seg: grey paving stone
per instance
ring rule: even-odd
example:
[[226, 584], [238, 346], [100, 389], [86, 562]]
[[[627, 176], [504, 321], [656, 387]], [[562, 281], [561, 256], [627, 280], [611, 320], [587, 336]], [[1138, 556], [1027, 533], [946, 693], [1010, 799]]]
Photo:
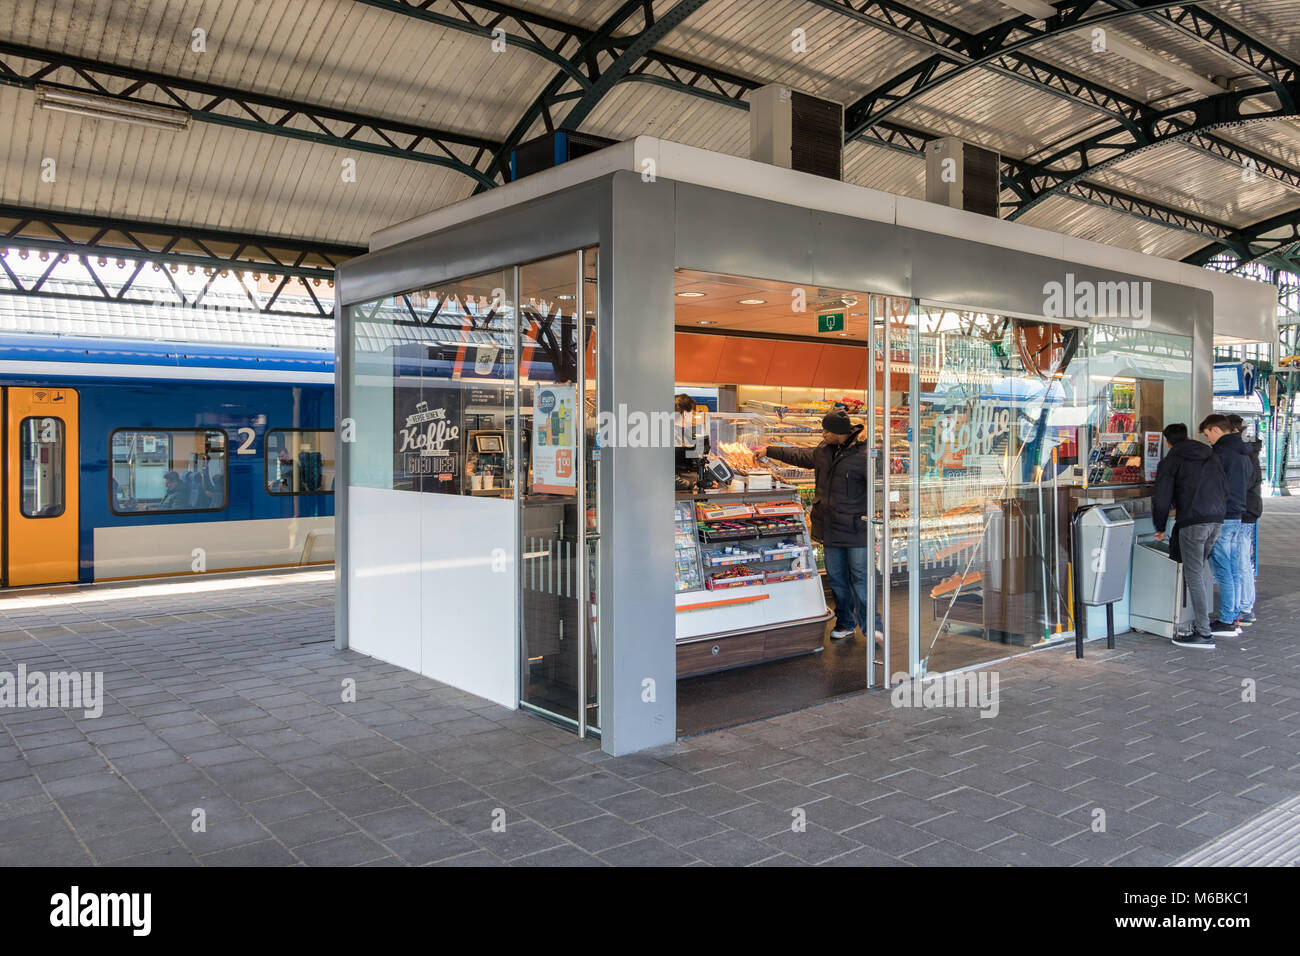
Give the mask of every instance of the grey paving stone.
[[505, 829], [496, 831], [489, 829], [471, 835], [472, 840], [501, 860], [511, 861], [565, 844], [565, 840], [552, 831], [526, 818], [506, 821]]
[[1018, 834], [1010, 838], [985, 848], [981, 852], [985, 855], [1002, 862], [1018, 866], [1072, 866], [1084, 859], [1077, 854], [1043, 843], [1028, 836]]
[[602, 860], [572, 845], [565, 845], [526, 856], [514, 861], [514, 865], [534, 867], [597, 867], [609, 865]]
[[422, 829], [443, 825], [441, 821], [431, 813], [421, 808], [410, 805], [352, 817], [354, 822], [377, 839], [382, 841], [416, 832]]
[[648, 838], [602, 852], [599, 856], [605, 862], [614, 866], [651, 867], [680, 867], [696, 861], [696, 857], [682, 849], [653, 838]]
[[299, 847], [294, 850], [294, 856], [311, 866], [349, 866], [358, 865], [381, 859], [390, 855], [389, 851], [382, 845], [363, 833], [359, 832], [337, 837]]
[[1001, 825], [998, 821], [988, 822], [954, 812], [917, 824], [918, 828], [950, 842], [956, 843], [973, 850], [980, 850], [1013, 835], [1013, 830]]
[[788, 829], [784, 832], [764, 839], [767, 844], [775, 850], [810, 864], [817, 864], [855, 849], [866, 842], [856, 838], [853, 833], [842, 835], [809, 823], [804, 830], [797, 832]]
[[648, 835], [648, 831], [628, 823], [610, 814], [602, 815], [557, 828], [555, 832], [589, 853], [598, 853], [625, 844], [643, 839]]
[[678, 846], [704, 838], [725, 829], [725, 824], [688, 809], [684, 808], [639, 821], [637, 825], [642, 830], [673, 846]]
[[[412, 865], [423, 865], [472, 851], [477, 848], [473, 842], [450, 826], [437, 825], [384, 841], [384, 845], [395, 854]], [[298, 856], [304, 855], [299, 851]]]

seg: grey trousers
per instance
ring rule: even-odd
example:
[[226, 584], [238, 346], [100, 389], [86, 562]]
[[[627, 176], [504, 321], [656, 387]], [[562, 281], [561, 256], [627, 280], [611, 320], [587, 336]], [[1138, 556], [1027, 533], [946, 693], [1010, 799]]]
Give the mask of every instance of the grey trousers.
[[1222, 523], [1202, 523], [1178, 529], [1180, 547], [1185, 583], [1188, 590], [1193, 612], [1193, 624], [1196, 635], [1211, 636], [1210, 613], [1213, 604], [1213, 573], [1210, 563], [1210, 555], [1222, 529]]

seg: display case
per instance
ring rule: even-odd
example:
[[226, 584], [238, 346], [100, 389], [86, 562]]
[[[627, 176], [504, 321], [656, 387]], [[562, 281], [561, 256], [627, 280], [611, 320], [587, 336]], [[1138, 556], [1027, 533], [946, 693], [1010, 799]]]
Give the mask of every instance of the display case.
[[701, 573], [698, 541], [693, 507], [691, 501], [676, 501], [674, 505], [675, 517], [674, 529], [675, 547], [675, 588], [677, 592], [696, 590], [702, 586], [703, 579]]
[[1155, 424], [1156, 430], [1161, 427], [1158, 416], [1154, 419], [1144, 413], [1144, 405], [1153, 405], [1152, 389], [1161, 389], [1161, 383], [1117, 378], [1106, 381], [1099, 390], [1097, 401], [1097, 419], [1095, 441], [1088, 454], [1087, 485], [1122, 485], [1139, 484], [1145, 481], [1143, 462], [1142, 432], [1144, 425]]
[[803, 502], [788, 490], [770, 493], [709, 493], [679, 496], [674, 504], [677, 565], [677, 633], [679, 677], [818, 651], [822, 648], [827, 611]]

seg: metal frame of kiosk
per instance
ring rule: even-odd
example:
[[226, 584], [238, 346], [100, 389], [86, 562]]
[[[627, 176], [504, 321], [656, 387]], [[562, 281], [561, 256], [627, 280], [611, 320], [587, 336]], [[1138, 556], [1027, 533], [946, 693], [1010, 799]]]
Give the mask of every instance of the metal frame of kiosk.
[[[1132, 252], [643, 136], [480, 194], [374, 235], [370, 253], [341, 264], [337, 276], [336, 423], [352, 420], [353, 343], [365, 304], [458, 279], [582, 249], [598, 248], [597, 299], [599, 414], [663, 409], [674, 389], [674, 270], [683, 268], [768, 279], [806, 288], [829, 286], [1031, 317], [1043, 315], [1045, 285], [1070, 273], [1077, 282], [1151, 282], [1151, 328], [1192, 337], [1197, 362], [1191, 390], [1194, 415], [1210, 412], [1210, 361], [1217, 303], [1229, 303], [1266, 338], [1275, 332], [1275, 296], [1255, 296], [1248, 283]], [[406, 541], [420, 530], [408, 509], [418, 505], [429, 528], [461, 506], [453, 500], [412, 500], [412, 493], [351, 484], [354, 444], [339, 442], [336, 646], [380, 656], [508, 706], [519, 706], [519, 605], [504, 606], [510, 582], [481, 561], [482, 541], [442, 536], [436, 556]], [[602, 448], [599, 527], [602, 551], [598, 582], [601, 747], [619, 755], [673, 742], [676, 735], [673, 545], [665, 524], [674, 504], [673, 447]], [[513, 653], [506, 633], [448, 648], [429, 644], [443, 634], [480, 631], [485, 602], [495, 602], [493, 621], [513, 621]], [[384, 564], [398, 544], [411, 561]], [[421, 595], [437, 591], [437, 606], [420, 605]]]

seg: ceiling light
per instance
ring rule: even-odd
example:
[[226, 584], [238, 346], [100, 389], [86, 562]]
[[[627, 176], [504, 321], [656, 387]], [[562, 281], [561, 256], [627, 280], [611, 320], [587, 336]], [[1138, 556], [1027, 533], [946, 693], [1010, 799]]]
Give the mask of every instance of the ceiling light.
[[188, 111], [171, 107], [64, 89], [39, 83], [36, 88], [38, 105], [49, 110], [161, 129], [176, 131], [187, 129], [191, 118]]
[[563, 294], [557, 296], [557, 299], [564, 301], [574, 300], [576, 296], [572, 294]]
[[746, 299], [738, 300], [738, 304], [749, 305], [755, 305], [766, 304], [766, 299], [748, 298]]
[[697, 291], [684, 291], [675, 293], [677, 297], [703, 297], [705, 293]]
[[709, 325], [716, 324], [711, 320], [699, 320], [696, 324], [705, 325]]
[[841, 337], [848, 337], [848, 333], [846, 332], [842, 332], [838, 334]]

